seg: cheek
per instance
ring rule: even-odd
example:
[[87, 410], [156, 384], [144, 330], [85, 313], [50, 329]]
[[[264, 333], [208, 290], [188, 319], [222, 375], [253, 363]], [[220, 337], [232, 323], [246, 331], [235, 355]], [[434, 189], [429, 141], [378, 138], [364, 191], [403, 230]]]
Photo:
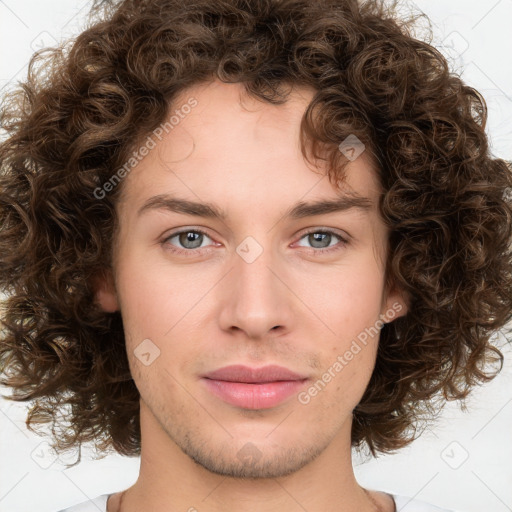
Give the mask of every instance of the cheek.
[[374, 368], [377, 349], [378, 335], [373, 338], [367, 336], [365, 340], [361, 337], [339, 337], [336, 345], [329, 348], [323, 355], [323, 367], [322, 372], [312, 384], [311, 393], [317, 396], [317, 405], [324, 409], [332, 408], [338, 410], [352, 411], [360, 401], [369, 382]]
[[172, 268], [168, 265], [164, 266], [161, 262], [149, 261], [145, 258], [136, 254], [127, 254], [118, 267], [118, 293], [121, 298], [121, 304], [124, 327], [135, 337], [140, 337], [144, 338], [154, 336], [162, 339], [187, 313], [204, 293], [203, 289], [198, 287], [198, 283], [191, 279], [178, 267]]
[[303, 289], [304, 302], [313, 310], [329, 329], [334, 338], [343, 343], [355, 337], [366, 328], [373, 326], [378, 319], [381, 312], [384, 277], [375, 261], [362, 255], [357, 261], [330, 268], [328, 272], [320, 273], [311, 276], [304, 282], [306, 286]]
[[176, 383], [171, 375], [177, 376], [182, 373], [190, 360], [195, 360], [198, 348], [194, 345], [192, 320], [202, 315], [205, 301], [200, 301], [216, 281], [198, 273], [184, 272], [181, 266], [172, 267], [164, 262], [148, 261], [148, 257], [143, 258], [134, 254], [126, 254], [118, 268], [118, 293], [121, 298], [121, 306], [126, 345], [131, 371], [142, 395], [146, 397], [153, 383], [159, 382], [171, 389], [175, 389]]
[[363, 261], [360, 266], [356, 265], [347, 268], [315, 285], [319, 316], [329, 329], [330, 334], [325, 340], [325, 349], [322, 354], [323, 370], [320, 387], [324, 384], [331, 391], [323, 395], [322, 401], [326, 406], [334, 400], [355, 407], [362, 396], [371, 376], [375, 362], [381, 326], [379, 319], [384, 281], [378, 265]]
[[[351, 352], [350, 343], [346, 350], [342, 350], [340, 346], [329, 354], [325, 354], [325, 363], [322, 373], [318, 375], [298, 398], [301, 404], [311, 405], [322, 411], [323, 417], [328, 417], [327, 411], [333, 411], [334, 417], [338, 417], [340, 413], [344, 414], [354, 409], [360, 401], [370, 380], [373, 369], [376, 352], [371, 344], [365, 346], [361, 344], [355, 351]], [[351, 353], [350, 359], [346, 357], [347, 351]]]

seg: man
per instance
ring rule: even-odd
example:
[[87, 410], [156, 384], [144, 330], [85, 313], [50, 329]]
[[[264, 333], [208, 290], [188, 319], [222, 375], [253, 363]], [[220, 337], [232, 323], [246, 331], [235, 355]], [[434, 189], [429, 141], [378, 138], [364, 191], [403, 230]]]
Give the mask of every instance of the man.
[[[441, 391], [448, 398], [464, 398], [473, 383], [489, 379], [480, 367], [501, 357], [488, 338], [509, 320], [512, 302], [510, 204], [505, 193], [512, 181], [507, 162], [489, 157], [483, 126], [472, 115], [480, 100], [473, 91], [443, 69], [444, 60], [434, 49], [407, 36], [375, 3], [284, 1], [173, 1], [118, 2], [108, 17], [80, 35], [69, 56], [60, 61], [48, 87], [39, 89], [0, 150], [2, 170], [0, 266], [3, 287], [12, 286], [3, 321], [6, 329], [0, 353], [7, 369], [24, 368], [3, 381], [28, 398], [39, 400], [39, 412], [74, 403], [70, 433], [56, 440], [62, 450], [90, 439], [101, 439], [125, 455], [141, 455], [140, 477], [130, 489], [67, 510], [148, 511], [396, 511], [410, 499], [361, 487], [352, 473], [351, 447], [366, 442], [374, 454], [396, 449], [413, 441], [409, 431], [422, 407]], [[442, 510], [413, 500], [407, 510]]]

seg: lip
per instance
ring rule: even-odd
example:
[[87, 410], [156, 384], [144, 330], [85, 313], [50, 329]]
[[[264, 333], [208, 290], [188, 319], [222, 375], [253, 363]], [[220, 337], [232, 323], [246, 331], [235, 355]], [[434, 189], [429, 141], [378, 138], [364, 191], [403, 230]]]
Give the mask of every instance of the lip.
[[209, 392], [226, 402], [237, 407], [248, 409], [265, 409], [275, 407], [300, 390], [309, 379], [286, 368], [274, 365], [258, 368], [252, 368], [241, 365], [233, 365], [209, 373], [202, 378]]
[[281, 381], [294, 381], [307, 379], [307, 375], [301, 375], [281, 366], [271, 365], [259, 368], [253, 368], [242, 365], [231, 365], [219, 369], [204, 375], [203, 377], [214, 380], [220, 380], [229, 382], [250, 383], [261, 383]]

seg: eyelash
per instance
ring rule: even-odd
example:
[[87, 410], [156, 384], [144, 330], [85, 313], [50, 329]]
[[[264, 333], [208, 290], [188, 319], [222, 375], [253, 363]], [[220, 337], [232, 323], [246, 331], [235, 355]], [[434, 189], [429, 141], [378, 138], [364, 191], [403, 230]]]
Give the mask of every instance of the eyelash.
[[[339, 244], [329, 248], [321, 249], [310, 248], [309, 252], [315, 255], [321, 254], [319, 255], [329, 254], [333, 252], [338, 251], [345, 247], [350, 242], [334, 231], [320, 228], [321, 229], [312, 229], [302, 234], [302, 236], [298, 239], [301, 240], [308, 235], [313, 234], [328, 234], [333, 235], [340, 240]], [[193, 228], [195, 229], [186, 229], [172, 233], [164, 239], [161, 243], [162, 246], [173, 253], [186, 256], [195, 256], [200, 249], [179, 249], [169, 243], [169, 240], [184, 233], [196, 233], [204, 235], [211, 238], [204, 230]]]

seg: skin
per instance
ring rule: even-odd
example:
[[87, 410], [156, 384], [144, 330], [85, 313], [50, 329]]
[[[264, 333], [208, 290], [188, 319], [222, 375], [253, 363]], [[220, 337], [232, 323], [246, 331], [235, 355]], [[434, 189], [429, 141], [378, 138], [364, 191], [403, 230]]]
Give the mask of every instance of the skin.
[[[376, 208], [380, 191], [376, 173], [364, 153], [348, 165], [342, 191], [332, 186], [323, 167], [312, 168], [301, 155], [299, 144], [299, 122], [314, 92], [303, 88], [295, 89], [285, 105], [276, 106], [244, 96], [242, 86], [215, 81], [189, 88], [174, 102], [172, 112], [192, 96], [199, 102], [124, 179], [122, 195], [117, 207], [121, 227], [115, 244], [114, 275], [97, 285], [97, 300], [105, 311], [121, 310], [131, 372], [140, 393], [141, 462], [139, 479], [123, 496], [122, 510], [237, 512], [275, 511], [342, 512], [394, 511], [394, 503], [388, 494], [364, 490], [356, 481], [352, 467], [350, 439], [352, 412], [365, 391], [375, 364], [378, 335], [369, 338], [367, 343], [307, 405], [293, 396], [272, 409], [250, 410], [232, 406], [211, 394], [200, 379], [204, 373], [235, 363], [259, 367], [275, 363], [308, 376], [312, 385], [349, 349], [355, 337], [394, 309], [395, 319], [408, 311], [400, 292], [385, 290], [384, 261], [388, 232]], [[371, 199], [374, 206], [367, 212], [355, 209], [292, 220], [282, 216], [295, 202], [335, 198], [350, 191]], [[153, 208], [137, 217], [137, 211], [149, 197], [165, 193], [195, 201], [215, 203], [228, 214], [224, 221]], [[252, 263], [247, 263], [235, 250], [250, 235], [264, 250]], [[147, 338], [160, 350], [160, 355], [146, 367], [133, 352]], [[208, 233], [198, 240], [170, 235], [181, 229], [200, 228]], [[310, 228], [332, 229], [331, 239], [320, 242], [305, 233]], [[248, 442], [255, 455], [251, 465], [237, 455]], [[108, 512], [119, 510], [120, 493], [109, 498]], [[171, 252], [172, 247], [194, 255], [188, 256]], [[332, 246], [340, 250], [321, 253]], [[344, 245], [337, 234], [349, 241]]]

